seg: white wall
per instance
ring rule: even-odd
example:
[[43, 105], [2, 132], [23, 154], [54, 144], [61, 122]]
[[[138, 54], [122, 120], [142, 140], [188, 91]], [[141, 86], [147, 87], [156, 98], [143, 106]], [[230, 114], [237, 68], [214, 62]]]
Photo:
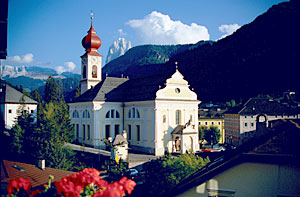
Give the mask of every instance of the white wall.
[[209, 180], [202, 184], [192, 188], [181, 194], [178, 196], [186, 196], [190, 197], [197, 196], [208, 196], [207, 189], [232, 190], [236, 192], [234, 196], [236, 197], [269, 196], [276, 196], [279, 194], [300, 195], [300, 189], [299, 185], [300, 179], [300, 170], [299, 166], [293, 165], [280, 165], [274, 164], [252, 163], [243, 163], [233, 167], [224, 172], [221, 173]]

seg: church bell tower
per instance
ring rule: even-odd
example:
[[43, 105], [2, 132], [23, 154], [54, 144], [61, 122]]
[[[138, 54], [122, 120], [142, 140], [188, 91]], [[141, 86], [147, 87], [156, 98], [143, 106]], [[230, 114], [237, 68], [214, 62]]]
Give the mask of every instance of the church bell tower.
[[89, 30], [87, 35], [82, 39], [82, 45], [85, 49], [86, 53], [81, 56], [81, 79], [80, 83], [81, 87], [81, 94], [82, 94], [92, 87], [96, 85], [101, 81], [101, 77], [102, 73], [101, 74], [102, 56], [97, 51], [98, 49], [101, 45], [101, 40], [96, 34], [96, 32], [93, 27], [93, 13], [91, 13], [91, 26]]

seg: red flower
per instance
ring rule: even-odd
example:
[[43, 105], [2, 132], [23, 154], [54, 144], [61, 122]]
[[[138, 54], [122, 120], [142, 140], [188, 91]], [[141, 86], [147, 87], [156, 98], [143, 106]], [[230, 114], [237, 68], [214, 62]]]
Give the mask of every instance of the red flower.
[[123, 177], [119, 182], [124, 188], [127, 192], [129, 194], [131, 194], [134, 189], [134, 188], [136, 185], [136, 184], [133, 180], [129, 179], [126, 178], [128, 177]]
[[31, 187], [31, 183], [30, 183], [29, 179], [24, 179], [23, 177], [19, 177], [21, 178], [18, 178], [10, 180], [10, 181], [7, 188], [8, 194], [10, 197], [15, 191], [18, 192], [22, 187], [27, 193]]

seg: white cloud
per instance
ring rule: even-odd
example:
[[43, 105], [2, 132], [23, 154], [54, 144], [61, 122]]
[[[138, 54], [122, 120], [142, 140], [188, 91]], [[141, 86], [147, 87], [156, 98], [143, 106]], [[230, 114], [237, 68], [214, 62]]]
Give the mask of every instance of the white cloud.
[[23, 57], [19, 56], [12, 56], [7, 58], [7, 62], [10, 63], [32, 63], [34, 61], [33, 54], [29, 53], [22, 56]]
[[62, 72], [66, 72], [65, 68], [62, 66], [58, 66], [56, 67], [55, 68], [56, 72], [59, 74], [64, 73]]
[[76, 65], [72, 62], [65, 62], [64, 65], [68, 68], [66, 70], [70, 72], [74, 70], [76, 67]]
[[63, 73], [64, 72], [68, 72], [75, 71], [73, 70], [77, 67], [76, 66], [73, 62], [66, 62], [65, 61], [64, 66], [59, 66], [55, 67], [56, 72], [59, 74]]
[[226, 33], [222, 35], [219, 39], [225, 38], [226, 36], [230, 35], [235, 32], [235, 31], [241, 27], [242, 26], [240, 26], [237, 24], [232, 24], [226, 25], [228, 24], [224, 24], [218, 27], [219, 31], [223, 32], [221, 33]]
[[122, 30], [124, 29], [118, 29], [118, 32], [120, 36], [126, 36], [128, 34]]
[[136, 30], [139, 34], [143, 43], [152, 44], [178, 44], [195, 43], [201, 40], [209, 40], [210, 36], [206, 27], [193, 23], [190, 25], [183, 24], [181, 21], [174, 21], [167, 15], [165, 15], [154, 10], [151, 14], [145, 16], [144, 19], [131, 20], [127, 22], [128, 25]]

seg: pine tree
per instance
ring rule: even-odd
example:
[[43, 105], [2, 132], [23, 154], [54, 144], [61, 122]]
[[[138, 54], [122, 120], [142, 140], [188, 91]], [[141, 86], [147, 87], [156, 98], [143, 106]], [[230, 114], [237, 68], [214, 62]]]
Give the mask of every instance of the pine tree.
[[57, 84], [52, 76], [50, 75], [47, 81], [46, 80], [45, 91], [44, 100], [46, 103], [53, 102], [57, 102], [59, 99], [58, 88]]

